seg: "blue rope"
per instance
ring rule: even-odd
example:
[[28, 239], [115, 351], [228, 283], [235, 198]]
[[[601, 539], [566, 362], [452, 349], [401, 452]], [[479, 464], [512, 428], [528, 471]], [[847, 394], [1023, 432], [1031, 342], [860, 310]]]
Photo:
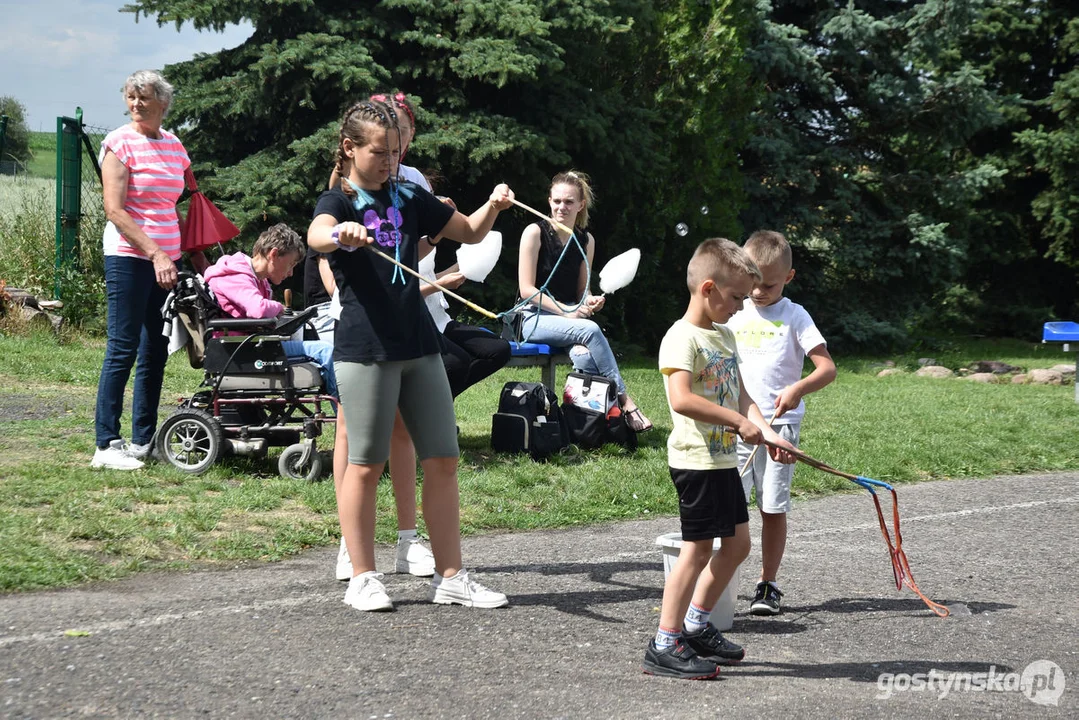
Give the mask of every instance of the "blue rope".
[[[570, 241], [566, 242], [556, 262], [547, 278], [537, 291], [528, 297], [520, 300], [509, 309], [498, 314], [496, 318], [501, 319], [507, 315], [533, 305], [532, 301], [537, 297], [547, 296], [564, 313], [573, 312], [582, 306], [587, 298], [590, 282], [590, 266], [585, 249], [581, 245], [575, 232], [571, 232]], [[585, 266], [588, 281], [580, 299], [573, 305], [563, 306], [548, 290], [548, 285], [552, 280], [571, 245], [571, 241], [581, 253]], [[526, 333], [522, 330], [522, 343], [528, 342], [537, 327], [542, 311], [542, 301], [532, 319], [532, 329]]]

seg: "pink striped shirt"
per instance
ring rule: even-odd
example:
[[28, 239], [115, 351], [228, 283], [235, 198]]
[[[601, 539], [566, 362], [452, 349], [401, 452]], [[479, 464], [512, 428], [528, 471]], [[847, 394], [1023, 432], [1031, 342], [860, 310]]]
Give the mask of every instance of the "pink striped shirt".
[[[184, 188], [184, 172], [191, 164], [184, 147], [175, 135], [162, 129], [160, 139], [148, 138], [126, 125], [109, 133], [102, 142], [101, 158], [108, 149], [130, 170], [124, 209], [147, 235], [173, 260], [178, 260], [182, 252], [176, 204]], [[123, 237], [112, 222], [106, 224], [103, 241], [105, 255], [147, 257]]]

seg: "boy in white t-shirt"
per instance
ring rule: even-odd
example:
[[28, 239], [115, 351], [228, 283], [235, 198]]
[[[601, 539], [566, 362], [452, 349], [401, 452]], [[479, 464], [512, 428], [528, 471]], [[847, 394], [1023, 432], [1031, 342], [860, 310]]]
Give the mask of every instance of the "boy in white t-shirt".
[[[754, 287], [743, 308], [727, 324], [738, 341], [739, 369], [747, 390], [757, 401], [762, 414], [769, 419], [779, 435], [797, 447], [799, 441], [800, 423], [805, 411], [803, 397], [824, 387], [836, 378], [836, 369], [823, 337], [806, 310], [783, 296], [784, 287], [794, 278], [790, 245], [782, 234], [774, 231], [758, 231], [751, 235], [743, 248], [760, 269], [762, 278]], [[750, 611], [753, 615], [774, 615], [780, 612], [781, 593], [775, 579], [786, 547], [787, 513], [792, 509], [790, 488], [795, 465], [775, 463], [764, 453], [757, 453], [742, 479], [747, 501], [751, 487], [755, 489], [762, 522], [761, 538], [762, 570]], [[739, 441], [739, 466], [743, 468], [754, 447]], [[815, 369], [803, 379], [803, 365], [807, 355]]]

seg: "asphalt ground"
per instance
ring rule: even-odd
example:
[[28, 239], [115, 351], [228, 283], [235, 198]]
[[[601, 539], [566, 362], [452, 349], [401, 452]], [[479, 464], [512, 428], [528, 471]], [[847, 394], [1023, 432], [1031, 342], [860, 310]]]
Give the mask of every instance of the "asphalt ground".
[[[664, 573], [656, 536], [677, 529], [677, 519], [668, 517], [563, 531], [494, 534], [465, 539], [466, 563], [481, 581], [510, 595], [511, 607], [497, 611], [430, 605], [421, 579], [387, 573], [385, 581], [398, 609], [393, 613], [363, 614], [341, 604], [345, 585], [333, 579], [336, 548], [320, 548], [283, 562], [177, 574], [156, 573], [76, 589], [0, 596], [0, 716], [14, 718], [92, 717], [391, 718], [537, 718], [874, 717], [1034, 718], [1079, 716], [1079, 658], [1077, 652], [1079, 573], [1079, 473], [923, 483], [899, 488], [905, 548], [918, 583], [929, 596], [952, 607], [952, 617], [936, 618], [911, 591], [896, 592], [872, 503], [865, 494], [835, 496], [796, 504], [781, 582], [786, 595], [783, 614], [769, 619], [746, 614], [759, 561], [757, 518], [751, 513], [755, 548], [741, 574], [737, 615], [729, 636], [747, 648], [747, 659], [710, 682], [688, 682], [645, 676], [639, 668], [644, 649], [656, 626]], [[393, 568], [391, 547], [378, 551], [379, 566]]]

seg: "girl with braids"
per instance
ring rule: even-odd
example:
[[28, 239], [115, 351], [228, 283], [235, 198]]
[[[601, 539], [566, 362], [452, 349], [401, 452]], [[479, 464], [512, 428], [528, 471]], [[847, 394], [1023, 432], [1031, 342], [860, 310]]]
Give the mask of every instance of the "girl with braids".
[[506, 184], [497, 185], [486, 203], [468, 217], [455, 211], [416, 184], [392, 180], [402, 146], [395, 109], [386, 103], [367, 100], [351, 106], [341, 124], [336, 170], [342, 179], [340, 185], [320, 195], [308, 233], [309, 247], [327, 255], [343, 310], [335, 332], [335, 368], [348, 448], [347, 463], [335, 461], [335, 484], [341, 527], [354, 572], [343, 602], [363, 611], [393, 609], [374, 562], [376, 487], [389, 453], [390, 437], [398, 407], [413, 440], [424, 471], [423, 504], [436, 565], [429, 598], [436, 603], [488, 608], [508, 605], [507, 598], [471, 579], [461, 560], [457, 467], [459, 454], [451, 392], [442, 363], [437, 332], [421, 298], [418, 279], [374, 254], [385, 253], [415, 270], [420, 236], [445, 236], [464, 243], [478, 243], [491, 228], [499, 212], [509, 207], [513, 196]]
[[[450, 318], [446, 311], [449, 306], [438, 289], [427, 283], [421, 283], [420, 290], [437, 329], [442, 335], [442, 358], [453, 397], [495, 372], [508, 362], [511, 352], [509, 343], [484, 329], [460, 323]], [[435, 573], [434, 557], [418, 536], [416, 530], [417, 511], [416, 500], [416, 450], [399, 411], [391, 437], [389, 462], [398, 526], [395, 571], [428, 578]], [[401, 157], [402, 161], [415, 135], [415, 112], [404, 93], [370, 95], [370, 100], [387, 104], [395, 110], [401, 138]], [[431, 193], [432, 189], [426, 177], [417, 169], [399, 162], [395, 174], [400, 181], [413, 182]], [[353, 575], [353, 569], [343, 537], [334, 570], [338, 580], [349, 580]], [[457, 289], [466, 279], [454, 264], [436, 276], [439, 284], [450, 289]], [[419, 254], [421, 258], [435, 251], [438, 240], [423, 237], [420, 244]], [[436, 274], [424, 272], [425, 277], [434, 280]], [[448, 198], [439, 198], [444, 202], [456, 207]], [[332, 275], [326, 284], [332, 288]]]
[[[398, 528], [395, 571], [421, 577], [431, 577], [435, 571], [434, 556], [417, 534], [416, 473], [416, 452], [403, 420], [398, 411], [392, 433], [389, 459]], [[334, 310], [330, 301], [336, 286], [326, 255], [311, 252], [305, 267], [305, 295], [321, 306], [316, 326], [322, 339], [333, 342]], [[401, 151], [399, 160], [403, 158], [415, 133], [415, 111], [403, 93], [397, 92], [389, 100], [385, 94], [371, 95], [369, 100], [390, 105], [395, 110], [401, 141]], [[353, 576], [353, 568], [344, 537], [342, 536], [334, 574], [338, 580], [350, 581]], [[413, 182], [431, 193], [432, 188], [424, 175], [415, 168], [398, 163], [395, 174], [399, 181]], [[339, 423], [335, 447], [342, 450], [335, 453], [335, 477], [341, 477], [347, 464], [347, 433]], [[340, 160], [330, 177], [329, 188], [335, 188], [341, 181], [341, 171], [347, 172], [347, 163]], [[432, 251], [433, 247], [423, 238], [419, 252], [421, 257]], [[452, 289], [461, 284], [448, 276], [443, 282]], [[432, 289], [430, 285], [421, 284], [421, 294], [426, 295]]]
[[[580, 251], [575, 248], [564, 249], [571, 240], [570, 234], [546, 221], [530, 224], [522, 233], [519, 256], [519, 291], [522, 299], [529, 298], [532, 304], [523, 311], [522, 329], [526, 339], [530, 342], [573, 348], [570, 354], [576, 369], [581, 372], [602, 375], [614, 381], [618, 389], [620, 404], [630, 427], [638, 433], [651, 429], [652, 424], [628, 394], [609, 344], [598, 324], [590, 318], [604, 306], [604, 297], [588, 294], [590, 269], [594, 258], [595, 240], [586, 230], [589, 210], [594, 198], [588, 175], [571, 170], [556, 175], [552, 180], [549, 196], [551, 216], [563, 225], [574, 229], [574, 235], [587, 256], [587, 266]], [[540, 292], [538, 283], [546, 283], [546, 292]]]

